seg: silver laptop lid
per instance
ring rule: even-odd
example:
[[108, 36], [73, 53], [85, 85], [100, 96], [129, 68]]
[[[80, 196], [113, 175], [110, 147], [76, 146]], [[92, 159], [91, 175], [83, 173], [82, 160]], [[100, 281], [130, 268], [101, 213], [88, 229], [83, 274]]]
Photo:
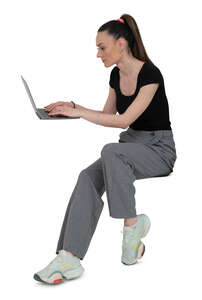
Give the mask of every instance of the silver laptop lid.
[[37, 111], [37, 109], [32, 96], [29, 88], [28, 85], [22, 76], [21, 77], [22, 80], [28, 95], [30, 99], [32, 105], [35, 111], [36, 113]]

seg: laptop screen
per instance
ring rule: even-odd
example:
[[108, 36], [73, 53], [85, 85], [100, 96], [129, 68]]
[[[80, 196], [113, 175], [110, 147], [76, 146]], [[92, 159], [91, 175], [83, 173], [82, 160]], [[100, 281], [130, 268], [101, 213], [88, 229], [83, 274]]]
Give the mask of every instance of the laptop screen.
[[32, 105], [36, 113], [37, 109], [32, 96], [29, 88], [28, 85], [22, 76], [21, 77], [22, 80], [28, 95], [30, 99]]

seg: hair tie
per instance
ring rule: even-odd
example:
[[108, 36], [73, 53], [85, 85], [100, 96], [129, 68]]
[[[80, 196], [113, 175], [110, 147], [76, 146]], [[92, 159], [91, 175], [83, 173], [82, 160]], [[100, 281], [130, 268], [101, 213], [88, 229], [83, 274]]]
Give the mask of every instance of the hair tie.
[[116, 20], [124, 24], [125, 23], [123, 19], [120, 18]]

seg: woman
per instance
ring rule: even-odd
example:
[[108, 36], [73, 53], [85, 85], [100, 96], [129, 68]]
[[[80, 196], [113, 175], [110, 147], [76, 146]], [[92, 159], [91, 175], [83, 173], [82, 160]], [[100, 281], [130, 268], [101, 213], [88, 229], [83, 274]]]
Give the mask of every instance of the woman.
[[134, 196], [135, 192], [133, 182], [138, 179], [164, 176], [168, 176], [173, 170], [174, 164], [177, 159], [174, 139], [169, 118], [169, 109], [164, 84], [164, 80], [160, 71], [151, 61], [147, 55], [135, 20], [129, 15], [123, 14], [120, 19], [107, 22], [99, 28], [96, 39], [96, 43], [99, 48], [97, 56], [101, 58], [106, 67], [117, 65], [111, 70], [109, 96], [102, 112], [88, 109], [72, 102], [57, 102], [44, 107], [52, 115], [63, 115], [83, 118], [89, 121], [104, 126], [128, 129], [120, 133], [119, 143], [110, 143], [104, 146], [101, 152], [101, 157], [79, 174], [78, 180], [70, 199], [64, 219], [57, 247], [55, 259], [46, 267], [34, 275], [34, 279], [48, 283], [59, 283], [64, 278], [69, 279], [81, 276], [84, 270], [80, 262], [84, 258], [97, 225], [104, 203], [101, 198], [106, 189], [110, 217], [124, 219], [121, 262], [128, 265], [136, 263], [144, 254], [145, 247], [141, 240], [148, 232], [151, 224], [149, 217], [143, 214], [137, 216]]

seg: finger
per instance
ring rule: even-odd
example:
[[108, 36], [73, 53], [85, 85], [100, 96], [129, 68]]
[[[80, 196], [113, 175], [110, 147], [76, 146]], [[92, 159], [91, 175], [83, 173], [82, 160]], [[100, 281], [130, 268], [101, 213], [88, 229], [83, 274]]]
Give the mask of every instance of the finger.
[[46, 109], [51, 110], [57, 106], [57, 104], [55, 103], [53, 104], [52, 104], [46, 107]]
[[62, 111], [57, 111], [59, 112], [55, 111], [57, 112], [52, 112], [48, 113], [49, 116], [53, 116], [60, 115], [66, 116], [66, 113]]
[[53, 103], [52, 103], [46, 106], [43, 107], [45, 108], [49, 108], [53, 106], [58, 104], [59, 103], [61, 102], [55, 102]]
[[46, 108], [44, 109], [49, 111], [53, 109], [58, 106], [59, 106], [63, 104], [61, 102], [57, 102], [57, 103], [50, 104], [49, 106], [45, 107]]
[[54, 105], [50, 106], [46, 108], [45, 107], [45, 111], [50, 111], [54, 109], [56, 106], [57, 108], [57, 105]]
[[45, 107], [44, 110], [48, 112], [52, 110], [54, 107], [52, 106], [47, 106], [49, 107]]
[[48, 108], [55, 104], [57, 102], [53, 103], [52, 103], [46, 106], [44, 106], [44, 108]]
[[65, 102], [61, 101], [57, 101], [57, 102], [52, 103], [48, 106], [59, 105], [61, 105]]
[[58, 112], [63, 111], [63, 110], [61, 105], [56, 105], [54, 106], [47, 111], [51, 112]]
[[58, 115], [63, 113], [61, 112], [51, 112], [47, 114], [51, 116], [52, 115]]

